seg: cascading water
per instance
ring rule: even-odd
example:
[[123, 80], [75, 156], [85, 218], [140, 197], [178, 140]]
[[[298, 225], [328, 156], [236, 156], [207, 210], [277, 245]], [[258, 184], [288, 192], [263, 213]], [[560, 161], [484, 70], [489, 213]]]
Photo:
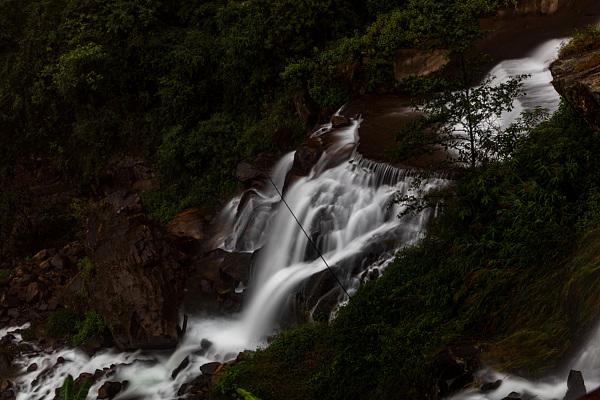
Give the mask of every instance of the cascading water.
[[[105, 351], [90, 357], [76, 349], [63, 349], [47, 353], [39, 349], [23, 356], [18, 362], [23, 369], [35, 361], [40, 367], [38, 371], [24, 374], [17, 379], [18, 399], [37, 399], [52, 398], [68, 374], [76, 376], [83, 372], [92, 372], [114, 365], [109, 372], [111, 380], [128, 380], [129, 386], [117, 397], [140, 396], [146, 399], [174, 398], [181, 385], [199, 375], [199, 366], [212, 361], [224, 361], [234, 358], [240, 351], [265, 346], [268, 337], [278, 329], [278, 320], [290, 295], [309, 278], [325, 271], [325, 265], [315, 252], [270, 182], [266, 182], [263, 189], [254, 189], [232, 200], [224, 209], [221, 218], [222, 232], [214, 238], [214, 245], [226, 251], [249, 252], [260, 250], [246, 296], [246, 306], [240, 314], [222, 318], [191, 318], [185, 338], [173, 354]], [[294, 160], [294, 153], [285, 154], [271, 173], [272, 182], [284, 195], [287, 202], [336, 275], [351, 294], [357, 289], [361, 280], [359, 274], [370, 268], [383, 269], [399, 248], [416, 242], [422, 235], [431, 210], [398, 218], [404, 206], [393, 201], [396, 194], [416, 195], [411, 172], [363, 159], [357, 152], [359, 120], [355, 120], [347, 127], [335, 130], [329, 124], [312, 134], [329, 144], [308, 176], [286, 183], [286, 178]], [[447, 179], [433, 178], [421, 182], [420, 193], [446, 185]], [[190, 363], [173, 380], [172, 371], [187, 357]], [[90, 392], [90, 397], [96, 392], [101, 383], [97, 382]], [[65, 362], [57, 364], [58, 357], [63, 357]], [[338, 301], [346, 300], [340, 292]]]

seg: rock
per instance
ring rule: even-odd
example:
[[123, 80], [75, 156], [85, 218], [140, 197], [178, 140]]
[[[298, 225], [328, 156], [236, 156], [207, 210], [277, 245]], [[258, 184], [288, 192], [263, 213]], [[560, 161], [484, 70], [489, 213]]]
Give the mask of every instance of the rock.
[[437, 49], [428, 51], [416, 49], [401, 49], [396, 52], [394, 62], [394, 71], [396, 81], [400, 82], [405, 80], [410, 77], [421, 77], [430, 75], [441, 70], [450, 62], [449, 53], [447, 50]]
[[51, 266], [58, 269], [62, 269], [63, 268], [65, 264], [65, 260], [64, 259], [60, 254], [57, 254], [51, 258], [50, 261]]
[[27, 371], [27, 373], [35, 372], [38, 368], [38, 365], [36, 363], [32, 363], [32, 364], [28, 366]]
[[437, 354], [432, 361], [430, 366], [431, 374], [434, 379], [434, 385], [433, 392], [440, 398], [446, 397], [461, 390], [474, 382], [474, 374], [480, 367], [480, 355], [481, 351], [478, 348], [470, 346], [463, 346], [461, 347], [449, 347]]
[[171, 375], [172, 379], [175, 379], [179, 373], [183, 370], [188, 366], [190, 362], [189, 360], [189, 356], [186, 356], [181, 362], [175, 370], [174, 369]]
[[206, 229], [206, 223], [204, 219], [203, 214], [198, 208], [192, 208], [183, 211], [176, 215], [167, 227], [168, 232], [177, 237], [198, 240], [203, 240], [207, 238]]
[[296, 150], [292, 167], [290, 171], [289, 175], [294, 175], [300, 177], [308, 175], [313, 167], [320, 158], [324, 150], [321, 140], [317, 138], [312, 138], [303, 144]]
[[577, 112], [580, 115], [588, 122], [593, 129], [600, 130], [600, 73], [600, 49], [596, 49], [574, 55], [562, 56], [552, 64], [550, 68], [554, 79], [553, 84], [556, 89]]
[[587, 393], [582, 373], [580, 371], [572, 370], [569, 373], [567, 381], [567, 391], [564, 400], [577, 400], [587, 395]]
[[519, 0], [515, 9], [514, 8], [514, 12], [518, 14], [552, 14], [556, 13], [559, 9], [573, 1], [566, 0]]
[[237, 179], [241, 182], [247, 182], [255, 180], [259, 180], [266, 177], [266, 173], [255, 166], [247, 162], [243, 161], [243, 162], [238, 163], [235, 174]]
[[106, 381], [98, 390], [98, 399], [112, 399], [122, 390], [123, 386], [122, 382]]
[[40, 288], [37, 282], [33, 282], [28, 285], [25, 292], [25, 299], [27, 303], [30, 303], [37, 299], [40, 295]]
[[94, 375], [90, 373], [81, 373], [74, 381], [73, 385], [74, 391], [76, 394], [82, 386], [87, 382], [89, 381], [94, 382]]
[[149, 163], [142, 159], [133, 157], [119, 157], [110, 161], [108, 166], [103, 172], [99, 178], [99, 190], [107, 194], [123, 190], [131, 190], [137, 193], [145, 192], [158, 189], [160, 187], [157, 176]]
[[51, 251], [48, 249], [45, 249], [41, 250], [32, 257], [32, 260], [33, 262], [38, 264], [47, 259], [51, 256]]
[[200, 370], [203, 375], [214, 375], [219, 371], [222, 366], [222, 364], [218, 362], [212, 362], [205, 364], [200, 367]]
[[496, 390], [497, 389], [501, 386], [503, 380], [499, 379], [493, 382], [489, 382], [485, 383], [480, 387], [480, 391], [484, 393]]
[[182, 301], [185, 277], [185, 272], [180, 263], [182, 256], [166, 239], [165, 233], [151, 221], [141, 204], [140, 196], [118, 190], [91, 207], [87, 223], [86, 246], [90, 250], [95, 278], [86, 280], [86, 286], [90, 301], [103, 318], [114, 339], [117, 346], [122, 349], [155, 348], [170, 348], [175, 346], [178, 340], [179, 307]]
[[519, 393], [515, 392], [511, 392], [508, 396], [505, 397], [501, 400], [522, 400], [521, 396]]
[[0, 349], [0, 377], [7, 377], [11, 375], [12, 369], [12, 358], [13, 358], [12, 354], [7, 351], [2, 351], [4, 350]]
[[331, 118], [331, 123], [334, 129], [335, 128], [339, 128], [343, 127], [351, 125], [350, 124], [350, 120], [346, 117], [342, 115], [333, 115]]

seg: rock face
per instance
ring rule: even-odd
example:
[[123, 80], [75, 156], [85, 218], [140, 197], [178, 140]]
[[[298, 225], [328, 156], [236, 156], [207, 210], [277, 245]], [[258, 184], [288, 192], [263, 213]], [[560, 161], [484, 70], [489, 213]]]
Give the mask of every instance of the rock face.
[[437, 49], [429, 51], [414, 49], [401, 49], [396, 52], [394, 63], [394, 67], [395, 79], [400, 82], [410, 77], [415, 76], [420, 77], [429, 75], [439, 71], [450, 62], [448, 50]]
[[167, 348], [175, 345], [178, 338], [178, 309], [183, 298], [184, 280], [184, 272], [180, 263], [181, 255], [164, 239], [165, 233], [152, 223], [145, 213], [138, 195], [122, 191], [116, 191], [93, 207], [87, 222], [86, 245], [89, 250], [94, 267], [92, 278], [86, 281], [90, 298], [90, 302], [103, 317], [114, 338], [116, 344], [123, 349], [150, 348]]
[[560, 9], [572, 3], [572, 0], [519, 0], [516, 8], [516, 12], [520, 14], [552, 14], [556, 12]]
[[553, 84], [556, 89], [583, 118], [596, 130], [600, 130], [600, 49], [596, 49], [572, 56], [560, 58], [550, 66], [554, 79]]
[[571, 370], [568, 377], [567, 384], [567, 391], [564, 400], [577, 400], [583, 398], [587, 393], [582, 373], [579, 371]]

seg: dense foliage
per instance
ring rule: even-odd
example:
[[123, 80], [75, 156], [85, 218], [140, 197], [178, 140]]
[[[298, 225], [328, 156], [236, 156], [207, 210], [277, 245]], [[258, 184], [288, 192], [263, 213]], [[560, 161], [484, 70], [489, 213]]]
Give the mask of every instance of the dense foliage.
[[232, 189], [232, 171], [239, 160], [265, 150], [280, 151], [292, 146], [312, 124], [357, 93], [393, 90], [393, 51], [404, 46], [441, 46], [453, 48], [467, 44], [480, 33], [474, 19], [506, 1], [494, 0], [368, 0], [249, 0], [192, 2], [180, 0], [0, 0], [0, 127], [0, 177], [10, 176], [17, 166], [26, 166], [39, 159], [56, 164], [71, 181], [84, 188], [105, 164], [127, 152], [153, 160], [160, 169], [164, 183], [161, 191], [148, 196], [147, 201], [163, 219], [185, 205], [214, 202]]
[[[237, 385], [264, 399], [301, 398], [339, 399], [346, 398], [382, 399], [395, 398], [417, 399], [428, 398], [432, 385], [431, 358], [447, 344], [474, 344], [486, 346], [487, 361], [498, 367], [531, 376], [543, 373], [561, 359], [574, 341], [580, 340], [598, 315], [598, 275], [597, 251], [600, 241], [596, 228], [600, 222], [597, 203], [600, 184], [600, 166], [596, 155], [600, 150], [600, 137], [575, 116], [569, 108], [564, 106], [551, 120], [543, 123], [517, 144], [512, 157], [469, 171], [449, 193], [445, 213], [434, 222], [427, 237], [420, 245], [404, 250], [381, 278], [364, 286], [341, 311], [332, 325], [303, 328], [276, 339], [272, 346], [230, 370], [224, 379], [226, 389]], [[298, 348], [308, 350], [302, 358], [295, 356]], [[286, 381], [299, 390], [290, 395]]]

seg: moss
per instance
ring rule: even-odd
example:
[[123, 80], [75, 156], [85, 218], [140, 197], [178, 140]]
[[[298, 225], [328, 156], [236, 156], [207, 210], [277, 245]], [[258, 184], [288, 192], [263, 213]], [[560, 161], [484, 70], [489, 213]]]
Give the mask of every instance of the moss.
[[94, 311], [86, 312], [84, 319], [76, 323], [75, 329], [75, 333], [72, 339], [73, 345], [81, 345], [87, 340], [92, 337], [100, 334], [104, 331], [106, 327], [102, 318], [98, 313]]
[[46, 325], [46, 330], [49, 335], [54, 338], [61, 338], [70, 337], [76, 330], [76, 325], [78, 321], [77, 315], [71, 311], [66, 309], [61, 309], [52, 313], [47, 320]]
[[585, 52], [595, 50], [600, 48], [600, 27], [596, 26], [591, 26], [587, 28], [579, 31], [574, 34], [571, 40], [562, 47], [560, 51], [560, 58], [566, 58], [571, 57]]
[[93, 263], [89, 257], [84, 257], [77, 262], [77, 265], [80, 272], [84, 277], [88, 277], [93, 273], [94, 269], [95, 268]]

